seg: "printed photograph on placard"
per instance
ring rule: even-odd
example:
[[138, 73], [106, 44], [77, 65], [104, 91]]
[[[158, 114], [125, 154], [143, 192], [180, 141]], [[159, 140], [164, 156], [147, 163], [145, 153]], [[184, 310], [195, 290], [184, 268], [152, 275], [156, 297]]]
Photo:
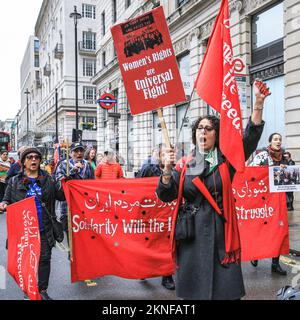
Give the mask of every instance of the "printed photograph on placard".
[[291, 192], [300, 191], [300, 166], [293, 166], [281, 167], [277, 166], [279, 167], [270, 167], [269, 170], [270, 192]]

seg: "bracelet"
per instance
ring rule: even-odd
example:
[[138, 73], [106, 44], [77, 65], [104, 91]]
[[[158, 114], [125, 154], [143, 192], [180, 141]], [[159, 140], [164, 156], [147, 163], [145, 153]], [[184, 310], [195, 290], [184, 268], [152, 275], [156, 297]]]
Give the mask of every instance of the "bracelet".
[[253, 110], [263, 110], [263, 107], [259, 108], [253, 108]]

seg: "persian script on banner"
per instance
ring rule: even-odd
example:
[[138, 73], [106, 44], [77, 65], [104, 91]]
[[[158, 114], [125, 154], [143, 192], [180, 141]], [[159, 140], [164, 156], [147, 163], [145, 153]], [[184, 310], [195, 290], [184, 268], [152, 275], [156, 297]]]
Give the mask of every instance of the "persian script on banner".
[[236, 202], [236, 208], [241, 242], [242, 256], [242, 261], [257, 260], [267, 258], [276, 257], [281, 254], [289, 254], [289, 237], [288, 220], [286, 202], [286, 195], [281, 193], [270, 193], [269, 186], [269, 174], [268, 167], [246, 167], [245, 173], [236, 173], [233, 183], [233, 191]]
[[7, 268], [9, 273], [14, 279], [23, 292], [27, 294], [30, 300], [41, 300], [37, 283], [37, 277], [40, 255], [40, 237], [39, 226], [34, 197], [31, 197], [11, 205], [7, 206], [7, 224], [8, 246], [8, 257]]
[[70, 181], [65, 184], [64, 188], [71, 214], [73, 237], [73, 261], [71, 265], [71, 274], [72, 282], [108, 275], [113, 275], [130, 279], [140, 279], [171, 274], [174, 272], [174, 265], [172, 261], [170, 235], [172, 223], [172, 214], [177, 202], [167, 203], [161, 202], [157, 197], [155, 192], [159, 178], [144, 178], [142, 179], [123, 179], [107, 181], [98, 180]]
[[162, 6], [145, 14], [118, 25], [113, 26], [111, 30], [124, 83], [131, 111], [133, 115], [157, 109], [162, 107], [181, 102], [186, 101], [186, 98], [178, 67]]

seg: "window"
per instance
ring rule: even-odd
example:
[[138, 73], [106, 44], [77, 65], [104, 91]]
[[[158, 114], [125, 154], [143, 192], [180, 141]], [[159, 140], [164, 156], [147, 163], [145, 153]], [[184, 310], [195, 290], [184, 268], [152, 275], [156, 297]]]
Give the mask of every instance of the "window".
[[93, 130], [93, 131], [97, 130], [97, 117], [83, 116], [81, 126], [82, 124], [82, 130]]
[[276, 40], [282, 39], [284, 35], [283, 7], [283, 3], [282, 2], [264, 11], [257, 14], [252, 17], [252, 48], [255, 49], [263, 46]]
[[191, 55], [187, 54], [183, 56], [182, 56], [177, 59], [181, 77], [183, 84], [185, 92], [185, 93], [187, 96], [191, 95], [192, 89], [192, 83], [190, 75], [190, 56]]
[[82, 5], [82, 16], [85, 18], [96, 19], [96, 7], [95, 5], [83, 4]]
[[83, 31], [83, 48], [85, 49], [92, 50], [96, 50], [96, 33]]
[[40, 55], [36, 54], [34, 56], [34, 67], [38, 68], [39, 66], [39, 56]]
[[96, 71], [96, 60], [92, 59], [83, 59], [83, 76], [89, 76], [91, 77], [95, 75]]
[[127, 119], [127, 171], [132, 172], [134, 167], [134, 138], [135, 140], [134, 134], [134, 130], [133, 123], [134, 125], [133, 116], [129, 113], [128, 112]]
[[152, 144], [153, 142], [153, 147], [157, 146], [162, 143], [163, 143], [161, 130], [161, 126], [159, 118], [157, 112], [154, 112], [153, 115], [153, 139]]
[[96, 88], [94, 87], [88, 86], [84, 86], [83, 89], [83, 100], [85, 100], [85, 103], [95, 103], [96, 99]]
[[39, 52], [40, 45], [38, 40], [34, 40], [34, 52]]
[[131, 4], [131, 0], [125, 0], [125, 9], [129, 7]]
[[[183, 155], [187, 155], [189, 153], [190, 145], [191, 130], [189, 121], [190, 113], [190, 107], [187, 112], [186, 114], [186, 111], [188, 104], [182, 104], [184, 105], [177, 106], [176, 109], [176, 123], [178, 140], [177, 143], [177, 160], [183, 156]], [[180, 128], [181, 129], [180, 136], [179, 134]], [[185, 114], [187, 116], [184, 118]]]
[[115, 23], [117, 20], [117, 0], [112, 0], [112, 23]]
[[105, 50], [102, 54], [102, 68], [106, 66], [106, 53]]
[[101, 20], [102, 32], [102, 36], [104, 36], [106, 31], [105, 28], [105, 11], [103, 11], [101, 15]]

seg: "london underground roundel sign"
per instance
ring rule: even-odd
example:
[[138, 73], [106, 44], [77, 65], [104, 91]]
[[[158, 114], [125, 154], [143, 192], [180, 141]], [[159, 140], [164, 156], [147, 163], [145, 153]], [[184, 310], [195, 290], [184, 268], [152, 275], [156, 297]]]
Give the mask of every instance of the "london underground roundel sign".
[[113, 108], [116, 104], [117, 103], [117, 99], [112, 94], [108, 93], [104, 93], [97, 101], [98, 104], [99, 102], [100, 107], [104, 108], [105, 109], [109, 109]]

